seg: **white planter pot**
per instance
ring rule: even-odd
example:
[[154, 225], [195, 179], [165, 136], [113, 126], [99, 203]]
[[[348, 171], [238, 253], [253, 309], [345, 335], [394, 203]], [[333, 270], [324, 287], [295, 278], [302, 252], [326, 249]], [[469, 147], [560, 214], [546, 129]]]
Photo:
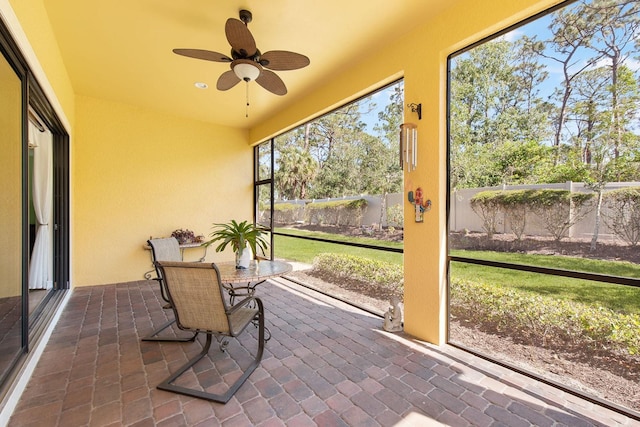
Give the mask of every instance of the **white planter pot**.
[[253, 258], [251, 249], [248, 244], [240, 253], [236, 253], [236, 269], [245, 269], [249, 268], [251, 260]]

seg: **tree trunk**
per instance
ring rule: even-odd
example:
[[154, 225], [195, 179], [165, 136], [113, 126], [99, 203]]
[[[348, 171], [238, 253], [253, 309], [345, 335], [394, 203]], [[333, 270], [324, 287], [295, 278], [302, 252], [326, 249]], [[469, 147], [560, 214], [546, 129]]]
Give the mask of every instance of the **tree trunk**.
[[384, 191], [381, 197], [380, 219], [379, 222], [380, 226], [380, 230], [382, 230], [383, 221], [386, 211], [386, 204], [387, 196], [388, 192]]
[[599, 189], [597, 193], [597, 202], [595, 214], [595, 224], [590, 247], [590, 251], [593, 252], [596, 250], [597, 242], [598, 238], [601, 219], [601, 209], [603, 194], [603, 189]]

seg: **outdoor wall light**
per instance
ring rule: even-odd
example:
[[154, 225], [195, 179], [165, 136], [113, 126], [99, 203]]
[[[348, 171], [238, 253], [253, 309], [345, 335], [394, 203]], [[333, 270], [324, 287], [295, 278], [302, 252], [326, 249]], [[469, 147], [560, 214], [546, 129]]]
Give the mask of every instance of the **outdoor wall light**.
[[422, 105], [421, 103], [417, 104], [413, 103], [407, 104], [411, 111], [418, 114], [418, 119], [421, 120], [422, 112]]

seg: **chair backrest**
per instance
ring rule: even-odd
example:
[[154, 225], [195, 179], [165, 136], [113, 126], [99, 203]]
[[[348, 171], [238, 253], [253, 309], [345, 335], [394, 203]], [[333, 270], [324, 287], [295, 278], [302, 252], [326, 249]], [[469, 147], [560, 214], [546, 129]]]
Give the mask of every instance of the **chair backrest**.
[[179, 243], [175, 237], [170, 237], [168, 238], [163, 238], [149, 239], [147, 243], [151, 246], [154, 264], [156, 271], [157, 279], [160, 283], [162, 298], [168, 302], [168, 297], [167, 297], [162, 273], [154, 263], [158, 261], [170, 261], [177, 262], [182, 261], [182, 251], [180, 250]]
[[215, 264], [201, 263], [160, 261], [156, 263], [164, 278], [167, 291], [175, 316], [177, 324], [181, 329], [216, 332], [229, 335], [231, 330], [229, 319], [227, 314], [228, 306], [224, 298], [224, 292], [221, 283], [219, 270]]
[[177, 239], [173, 237], [168, 238], [163, 238], [149, 239], [148, 242], [151, 247], [154, 261], [182, 261], [182, 254]]

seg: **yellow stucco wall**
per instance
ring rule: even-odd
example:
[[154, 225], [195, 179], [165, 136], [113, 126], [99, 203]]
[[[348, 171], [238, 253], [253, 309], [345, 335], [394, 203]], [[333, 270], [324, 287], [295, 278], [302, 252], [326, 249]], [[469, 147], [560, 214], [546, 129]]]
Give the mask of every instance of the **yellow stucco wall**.
[[40, 84], [63, 124], [67, 128], [67, 132], [71, 134], [74, 121], [75, 103], [75, 93], [63, 61], [42, 0], [0, 0], [0, 12], [27, 61], [34, 75]]
[[419, 122], [417, 115], [405, 108], [405, 121], [418, 124], [419, 144], [417, 170], [405, 174], [405, 193], [419, 186], [433, 203], [431, 211], [425, 214], [423, 223], [413, 222], [413, 206], [405, 200], [404, 266], [405, 272], [404, 330], [412, 335], [440, 345], [446, 341], [446, 233], [446, 64], [448, 55], [470, 44], [518, 22], [560, 2], [556, 0], [495, 0], [488, 2], [467, 0], [456, 2], [441, 15], [425, 17], [424, 24], [393, 44], [380, 49], [313, 92], [308, 94], [302, 102], [251, 129], [250, 140], [256, 142], [278, 133], [281, 128], [305, 121], [319, 111], [325, 111], [349, 99], [353, 99], [400, 76], [405, 76], [405, 103], [422, 103], [423, 118]]
[[0, 194], [0, 298], [20, 296], [22, 292], [22, 176], [22, 151], [21, 138], [22, 134], [21, 113], [22, 83], [11, 67], [0, 54], [0, 182], [4, 186]]
[[[143, 249], [143, 245], [149, 237], [169, 236], [174, 229], [187, 228], [197, 233], [208, 234], [213, 222], [225, 222], [231, 219], [252, 219], [252, 149], [247, 143], [245, 131], [165, 115], [152, 111], [92, 98], [77, 96], [77, 130], [73, 146], [74, 163], [72, 177], [73, 219], [72, 251], [74, 285], [79, 286], [142, 280], [143, 273], [151, 268], [149, 251]], [[231, 260], [231, 253], [217, 254], [212, 250], [208, 255], [209, 260]]]
[[[305, 96], [303, 100], [250, 130], [248, 138], [244, 133], [94, 99], [74, 96], [51, 37], [41, 0], [11, 0], [54, 90], [54, 96], [64, 115], [76, 116], [77, 132], [72, 132], [72, 216], [73, 279], [76, 286], [138, 279], [148, 264], [147, 254], [141, 250], [141, 243], [150, 235], [166, 234], [174, 228], [187, 227], [199, 232], [206, 232], [211, 222], [251, 216], [251, 157], [246, 142], [256, 143], [404, 75], [406, 101], [423, 104], [423, 119], [418, 122], [415, 114], [405, 110], [405, 120], [418, 123], [420, 145], [417, 170], [405, 176], [405, 191], [421, 186], [434, 205], [420, 225], [408, 220], [405, 226], [405, 330], [416, 337], [440, 344], [445, 341], [446, 291], [446, 57], [453, 52], [555, 4], [558, 0], [495, 0], [488, 2], [461, 0], [439, 15], [424, 17], [424, 24], [397, 42], [370, 52], [341, 74], [333, 76]], [[405, 204], [405, 218], [411, 218], [411, 204]], [[8, 0], [0, 0], [0, 11], [5, 11]]]

